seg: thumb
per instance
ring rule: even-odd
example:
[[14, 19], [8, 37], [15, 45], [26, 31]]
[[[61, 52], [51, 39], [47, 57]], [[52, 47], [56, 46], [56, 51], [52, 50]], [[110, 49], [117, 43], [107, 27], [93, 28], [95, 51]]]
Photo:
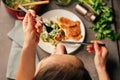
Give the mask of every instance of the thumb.
[[28, 13], [28, 23], [29, 29], [33, 29], [34, 27], [33, 28], [34, 24], [34, 20], [32, 15], [29, 11]]
[[63, 44], [59, 43], [55, 49], [53, 53], [54, 54], [58, 54], [62, 55], [63, 54], [67, 54], [67, 52], [65, 46]]

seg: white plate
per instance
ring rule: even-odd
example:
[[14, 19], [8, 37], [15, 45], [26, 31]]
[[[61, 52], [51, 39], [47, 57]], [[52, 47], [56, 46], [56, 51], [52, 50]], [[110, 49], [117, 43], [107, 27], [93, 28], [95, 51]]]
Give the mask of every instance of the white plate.
[[[83, 37], [79, 40], [79, 42], [83, 42], [85, 37], [85, 28], [83, 23], [79, 17], [78, 17], [73, 13], [69, 11], [62, 9], [54, 9], [56, 10], [51, 10], [42, 15], [42, 18], [46, 20], [46, 19], [49, 20], [50, 19], [51, 20], [52, 19], [53, 20], [60, 17], [65, 17], [70, 19], [74, 21], [80, 21], [80, 23], [81, 33]], [[40, 46], [40, 48], [49, 53], [53, 53], [55, 47], [51, 44], [49, 43], [43, 42], [41, 39], [38, 45]], [[71, 53], [77, 50], [81, 45], [79, 44], [65, 44], [66, 48], [68, 53]]]

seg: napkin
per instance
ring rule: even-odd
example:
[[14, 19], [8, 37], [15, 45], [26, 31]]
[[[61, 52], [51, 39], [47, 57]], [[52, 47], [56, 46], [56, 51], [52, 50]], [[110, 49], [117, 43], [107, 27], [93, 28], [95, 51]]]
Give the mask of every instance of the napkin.
[[[11, 79], [15, 79], [16, 77], [16, 73], [18, 69], [18, 67], [20, 60], [21, 52], [24, 39], [24, 36], [22, 28], [22, 21], [16, 20], [15, 25], [12, 30], [8, 33], [8, 37], [12, 40], [12, 44], [11, 49], [9, 56], [7, 70], [6, 77]], [[36, 55], [36, 66], [38, 64], [39, 60], [39, 58], [37, 54]]]

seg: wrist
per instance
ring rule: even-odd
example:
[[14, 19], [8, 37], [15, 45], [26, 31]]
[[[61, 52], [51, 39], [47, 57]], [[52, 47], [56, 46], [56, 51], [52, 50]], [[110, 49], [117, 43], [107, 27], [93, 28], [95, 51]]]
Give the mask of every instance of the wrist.
[[33, 40], [34, 41], [24, 40], [24, 45], [29, 46], [35, 46], [33, 47], [37, 46], [37, 43]]
[[110, 80], [109, 74], [108, 73], [106, 67], [99, 67], [98, 69], [97, 67], [97, 71], [99, 79], [100, 80]]
[[26, 48], [32, 49], [36, 49], [37, 45], [32, 43], [28, 43], [24, 42], [23, 47]]
[[100, 73], [106, 71], [106, 66], [101, 66], [103, 67], [98, 67], [96, 68], [98, 73]]
[[28, 54], [28, 53], [31, 54], [31, 52], [34, 56], [36, 52], [36, 47], [29, 45], [24, 44], [22, 50], [24, 53], [25, 54], [29, 55]]
[[101, 62], [96, 62], [95, 64], [97, 71], [106, 70], [106, 61], [99, 61]]

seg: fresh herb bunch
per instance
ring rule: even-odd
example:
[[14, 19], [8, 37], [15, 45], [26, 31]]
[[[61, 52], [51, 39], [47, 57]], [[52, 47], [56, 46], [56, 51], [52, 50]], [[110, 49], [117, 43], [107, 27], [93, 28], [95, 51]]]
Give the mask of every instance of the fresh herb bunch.
[[96, 35], [95, 35], [97, 39], [101, 40], [107, 37], [108, 38], [111, 40], [116, 40], [120, 39], [120, 34], [119, 34], [115, 32], [111, 29], [111, 24], [113, 20], [113, 14], [112, 7], [107, 6], [107, 5], [104, 0], [75, 0], [82, 3], [88, 6], [92, 9], [93, 9], [96, 15], [98, 15], [98, 16], [95, 22], [95, 25], [90, 28], [95, 31], [96, 31]]

